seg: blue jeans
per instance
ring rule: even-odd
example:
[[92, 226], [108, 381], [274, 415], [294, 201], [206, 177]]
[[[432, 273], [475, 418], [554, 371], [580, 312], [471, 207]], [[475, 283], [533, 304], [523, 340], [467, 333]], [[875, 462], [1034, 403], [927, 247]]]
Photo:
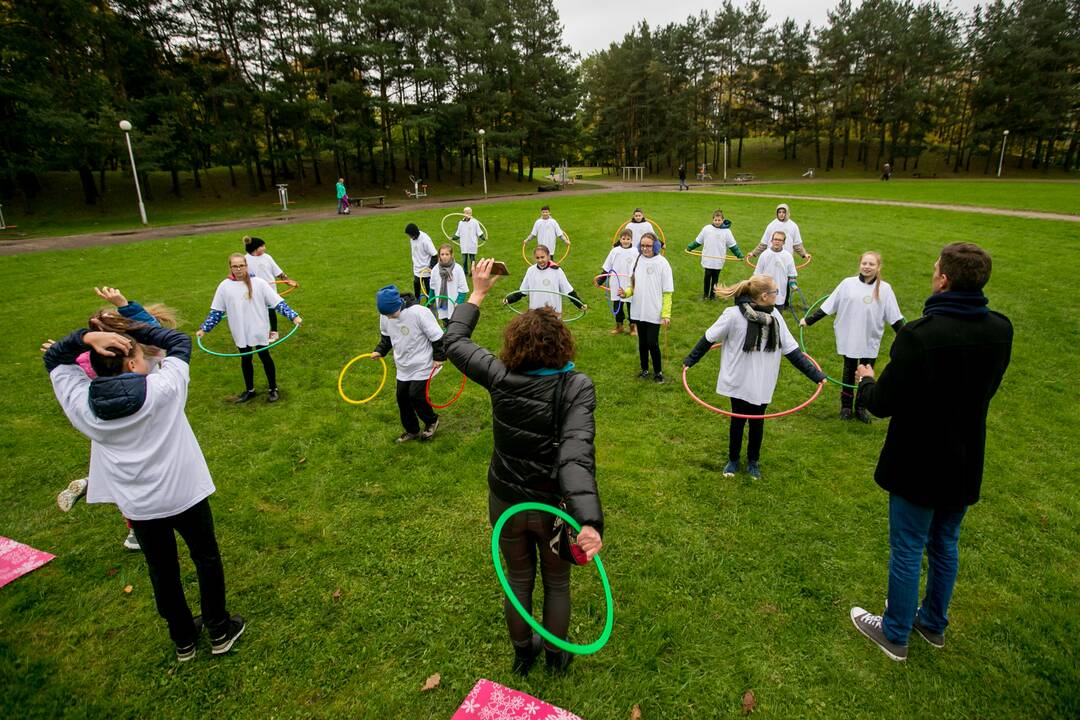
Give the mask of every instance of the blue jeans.
[[[906, 645], [917, 613], [921, 624], [933, 633], [944, 633], [948, 624], [947, 613], [958, 570], [958, 543], [960, 528], [966, 509], [946, 510], [921, 507], [895, 494], [889, 494], [889, 531], [890, 549], [888, 602], [883, 619], [883, 632], [890, 642]], [[925, 547], [928, 559], [928, 573], [925, 594], [920, 608], [918, 598], [922, 556]]]

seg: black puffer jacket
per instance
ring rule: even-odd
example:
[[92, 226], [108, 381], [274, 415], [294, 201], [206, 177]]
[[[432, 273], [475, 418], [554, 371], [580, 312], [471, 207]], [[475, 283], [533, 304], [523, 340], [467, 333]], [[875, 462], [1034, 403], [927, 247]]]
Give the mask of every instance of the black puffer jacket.
[[[444, 337], [446, 357], [470, 379], [486, 388], [491, 395], [494, 448], [488, 472], [489, 489], [500, 499], [508, 503], [534, 501], [556, 506], [565, 501], [570, 515], [582, 525], [590, 525], [603, 534], [603, 516], [595, 479], [594, 424], [595, 393], [592, 381], [584, 374], [572, 371], [553, 375], [534, 375], [510, 371], [494, 354], [473, 342], [470, 337], [479, 319], [479, 308], [465, 302], [455, 309]], [[562, 436], [556, 445], [555, 394], [561, 381]]]

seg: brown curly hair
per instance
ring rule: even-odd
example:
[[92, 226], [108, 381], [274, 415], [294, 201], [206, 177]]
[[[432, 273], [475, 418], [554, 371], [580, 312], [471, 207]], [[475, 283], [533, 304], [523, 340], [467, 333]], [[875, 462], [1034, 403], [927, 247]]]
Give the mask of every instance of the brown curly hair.
[[500, 359], [512, 371], [525, 371], [543, 368], [560, 369], [575, 357], [575, 348], [572, 334], [554, 310], [549, 307], [543, 307], [526, 312], [513, 318], [504, 329]]

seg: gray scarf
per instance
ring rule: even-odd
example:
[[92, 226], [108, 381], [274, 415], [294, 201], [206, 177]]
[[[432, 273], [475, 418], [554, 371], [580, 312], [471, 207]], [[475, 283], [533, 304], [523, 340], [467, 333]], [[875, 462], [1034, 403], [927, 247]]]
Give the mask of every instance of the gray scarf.
[[739, 296], [735, 301], [748, 323], [746, 335], [742, 348], [745, 353], [757, 350], [775, 351], [777, 349], [779, 332], [775, 325], [775, 319], [771, 314], [772, 308], [767, 309], [755, 306], [747, 296]]
[[[440, 259], [438, 266], [439, 272], [442, 283], [443, 295], [447, 297], [452, 276], [452, 272], [455, 264], [454, 260], [451, 258], [448, 263], [444, 264]], [[439, 309], [447, 309], [448, 305], [448, 301], [443, 297], [436, 302]]]

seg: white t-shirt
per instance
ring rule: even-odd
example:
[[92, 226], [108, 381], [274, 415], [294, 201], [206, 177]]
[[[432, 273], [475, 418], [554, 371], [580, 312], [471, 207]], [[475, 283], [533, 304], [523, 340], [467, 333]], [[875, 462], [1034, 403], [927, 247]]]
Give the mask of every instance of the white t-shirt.
[[239, 348], [268, 345], [270, 328], [267, 309], [276, 307], [282, 300], [273, 288], [265, 281], [257, 277], [251, 277], [252, 297], [247, 299], [247, 288], [245, 282], [232, 280], [227, 278], [219, 284], [211, 304], [211, 309], [225, 312], [228, 325], [235, 345]]
[[[619, 300], [617, 290], [621, 288], [629, 292], [634, 262], [639, 254], [633, 247], [623, 248], [619, 245], [611, 249], [602, 266], [605, 272], [617, 274], [608, 278], [609, 296], [612, 302]], [[622, 301], [628, 304], [632, 302], [632, 298], [626, 298]]]
[[431, 276], [431, 290], [433, 295], [445, 295], [451, 299], [446, 308], [439, 308], [439, 300], [433, 301], [433, 305], [436, 309], [439, 319], [446, 319], [450, 317], [457, 301], [459, 293], [468, 293], [469, 291], [465, 274], [461, 265], [455, 262], [452, 267], [450, 280], [444, 289], [439, 264], [432, 269]]
[[468, 221], [463, 219], [459, 221], [455, 234], [459, 240], [461, 252], [464, 253], [475, 254], [478, 250], [478, 240], [479, 236], [482, 232], [479, 222], [474, 218]]
[[710, 223], [704, 226], [694, 242], [701, 244], [701, 267], [709, 269], [722, 269], [724, 264], [728, 249], [736, 245], [736, 241], [729, 228], [719, 228]]
[[659, 235], [648, 220], [644, 220], [638, 223], [631, 220], [626, 226], [633, 233], [632, 242], [632, 246], [634, 250], [639, 250], [641, 236], [646, 233], [651, 233], [658, 238], [654, 250], [659, 256]]
[[557, 239], [564, 236], [563, 232], [557, 221], [550, 217], [546, 219], [542, 218], [537, 219], [530, 234], [530, 237], [536, 237], [537, 243], [546, 246], [551, 254], [555, 253]]
[[410, 239], [411, 254], [413, 267], [413, 275], [417, 277], [427, 274], [432, 256], [437, 256], [438, 252], [435, 247], [429, 235], [421, 231], [416, 239]]
[[775, 219], [767, 225], [760, 242], [766, 245], [766, 252], [768, 251], [773, 233], [777, 231], [783, 231], [786, 235], [784, 248], [791, 253], [795, 245], [802, 245], [803, 243], [798, 225], [790, 218], [783, 222]]
[[672, 269], [666, 258], [660, 255], [649, 257], [642, 256], [636, 260], [637, 266], [633, 273], [633, 301], [631, 307], [631, 320], [660, 324], [663, 301], [663, 294], [674, 290]]
[[887, 282], [880, 282], [879, 297], [875, 302], [873, 295], [875, 285], [863, 283], [858, 275], [843, 279], [821, 307], [826, 314], [835, 315], [834, 328], [838, 354], [852, 358], [877, 358], [885, 324], [891, 325], [903, 317], [893, 290]]
[[267, 252], [260, 255], [254, 255], [248, 254], [245, 256], [249, 272], [255, 276], [265, 281], [272, 286], [275, 286], [275, 281], [279, 275], [283, 274], [283, 270], [278, 266], [272, 257]]
[[755, 405], [767, 404], [771, 402], [778, 376], [781, 358], [799, 347], [779, 311], [774, 308], [771, 314], [775, 322], [771, 330], [780, 332], [778, 349], [771, 352], [765, 350], [744, 352], [742, 348], [747, 334], [748, 322], [738, 306], [726, 309], [704, 335], [712, 343], [721, 342], [721, 365], [716, 388], [717, 394], [739, 399]]
[[555, 293], [568, 294], [574, 290], [562, 269], [550, 264], [542, 271], [535, 263], [526, 272], [519, 289], [523, 291], [530, 291], [527, 295], [530, 310], [545, 307], [550, 307], [558, 313], [562, 312], [563, 296]]
[[779, 292], [775, 304], [782, 305], [786, 302], [788, 290], [788, 278], [797, 276], [797, 272], [792, 254], [787, 250], [776, 252], [769, 248], [760, 255], [754, 274], [769, 275], [775, 280]]
[[380, 333], [390, 337], [393, 348], [393, 357], [396, 368], [396, 378], [400, 381], [426, 380], [430, 376], [433, 363], [433, 354], [432, 343], [439, 340], [443, 334], [443, 330], [429, 310], [418, 304], [403, 308], [398, 317], [392, 319], [380, 314]]
[[91, 451], [87, 503], [115, 503], [126, 518], [133, 520], [150, 520], [174, 516], [192, 507], [215, 491], [206, 462], [185, 414], [190, 371], [188, 363], [172, 356], [164, 360], [158, 370], [146, 376], [146, 401], [136, 413], [116, 419], [103, 420], [94, 415], [87, 400], [91, 381], [77, 364], [59, 365], [50, 374], [55, 394], [72, 425], [91, 440]]

